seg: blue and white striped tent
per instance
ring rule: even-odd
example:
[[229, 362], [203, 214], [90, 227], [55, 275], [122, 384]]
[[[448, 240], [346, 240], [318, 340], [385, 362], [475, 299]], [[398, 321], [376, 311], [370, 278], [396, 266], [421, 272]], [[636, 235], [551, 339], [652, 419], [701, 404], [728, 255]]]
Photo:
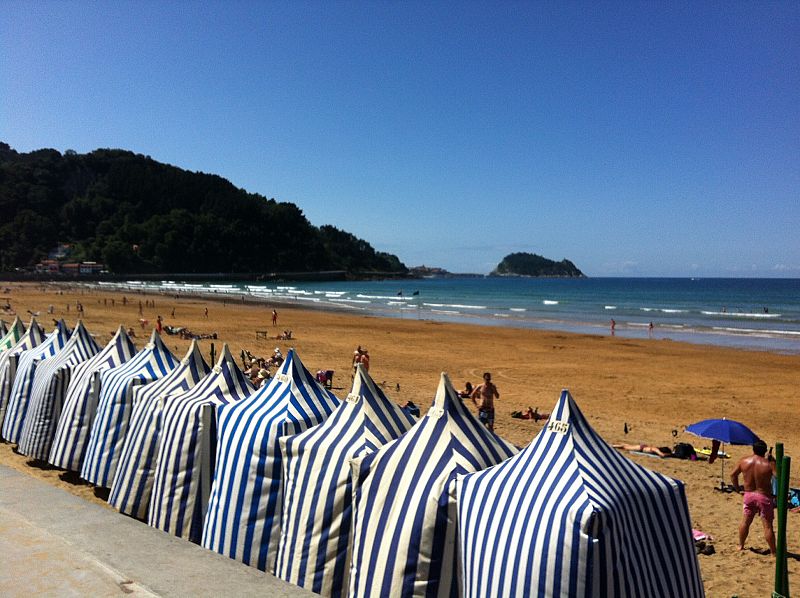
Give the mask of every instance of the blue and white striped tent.
[[219, 446], [215, 476], [203, 536], [203, 546], [263, 570], [273, 570], [279, 539], [282, 508], [282, 457], [278, 439], [282, 436], [299, 433], [324, 421], [341, 402], [317, 382], [292, 349], [272, 380], [247, 399], [219, 410]]
[[11, 391], [16, 375], [19, 359], [24, 352], [41, 344], [46, 337], [44, 331], [33, 317], [27, 330], [14, 345], [7, 350], [0, 353], [0, 427], [4, 422]]
[[58, 421], [72, 372], [75, 367], [98, 353], [100, 349], [83, 323], [79, 320], [69, 340], [56, 355], [41, 362], [36, 369], [27, 413], [19, 440], [19, 452], [34, 459], [44, 460], [48, 458], [56, 425]]
[[183, 394], [194, 387], [211, 370], [203, 358], [196, 338], [178, 367], [163, 378], [146, 386], [135, 388], [132, 412], [128, 431], [115, 475], [111, 487], [109, 503], [121, 512], [143, 520], [147, 517], [153, 485], [153, 480], [161, 437], [163, 420], [162, 416], [165, 403], [173, 395]]
[[25, 333], [25, 326], [18, 316], [17, 316], [11, 325], [2, 336], [0, 339], [0, 352], [3, 352], [12, 348], [22, 337]]
[[354, 494], [353, 546], [349, 582], [349, 596], [448, 596], [457, 594], [455, 541], [457, 533], [454, 490], [456, 474], [480, 470], [503, 461], [515, 454], [515, 449], [486, 429], [461, 401], [446, 375], [442, 374], [434, 403], [426, 415], [408, 432], [371, 455], [353, 460]]
[[41, 344], [20, 354], [3, 424], [2, 433], [3, 438], [10, 442], [18, 442], [22, 428], [27, 412], [36, 369], [41, 362], [54, 356], [69, 340], [71, 332], [63, 320], [59, 320], [55, 328]]
[[100, 389], [101, 374], [126, 362], [136, 353], [136, 347], [127, 334], [121, 325], [111, 340], [98, 354], [76, 366], [73, 371], [55, 433], [48, 461], [57, 467], [72, 471], [80, 471], [83, 460], [90, 431], [95, 416]]
[[127, 431], [132, 405], [132, 391], [136, 386], [148, 384], [165, 376], [176, 367], [178, 361], [164, 344], [159, 334], [153, 329], [149, 343], [138, 353], [124, 364], [101, 374], [100, 392], [96, 414], [90, 433], [85, 457], [81, 470], [81, 477], [99, 487], [110, 487], [116, 468]]
[[199, 544], [211, 487], [216, 451], [216, 407], [236, 403], [256, 391], [247, 377], [238, 367], [226, 343], [212, 372], [186, 393], [168, 398], [164, 408], [162, 440], [157, 459], [152, 496], [148, 517], [149, 525]]
[[683, 484], [637, 465], [610, 447], [590, 426], [568, 392], [564, 390], [547, 423], [532, 443], [511, 460], [481, 472], [459, 477], [457, 487], [463, 593], [467, 598], [489, 596], [648, 596], [693, 598], [704, 594], [692, 540], [690, 520]]
[[348, 566], [352, 511], [352, 484], [350, 459], [372, 453], [409, 430], [416, 423], [413, 418], [384, 395], [362, 367], [358, 365], [351, 392], [330, 417], [321, 424], [297, 435], [280, 438], [283, 461], [284, 487], [283, 516], [275, 571], [278, 577], [322, 595], [338, 597], [343, 593]]

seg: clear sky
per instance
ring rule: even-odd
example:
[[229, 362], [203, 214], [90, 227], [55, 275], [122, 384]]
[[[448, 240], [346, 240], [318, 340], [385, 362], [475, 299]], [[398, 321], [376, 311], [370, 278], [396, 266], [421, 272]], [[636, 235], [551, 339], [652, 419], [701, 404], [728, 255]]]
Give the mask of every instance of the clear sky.
[[454, 271], [487, 272], [509, 251], [531, 251], [556, 259], [567, 257], [591, 276], [800, 276], [800, 4], [796, 2], [391, 2], [3, 1], [0, 19], [0, 138], [21, 152], [46, 147], [84, 152], [101, 147], [126, 148], [187, 169], [221, 174], [239, 187], [300, 206], [313, 225], [333, 224], [366, 239], [378, 249], [397, 254], [407, 265], [438, 265]]

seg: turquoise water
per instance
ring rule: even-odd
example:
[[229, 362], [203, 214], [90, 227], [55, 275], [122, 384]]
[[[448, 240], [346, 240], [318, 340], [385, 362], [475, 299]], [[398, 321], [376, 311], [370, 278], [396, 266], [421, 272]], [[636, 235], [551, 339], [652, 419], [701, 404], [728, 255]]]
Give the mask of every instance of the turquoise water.
[[134, 289], [143, 287], [168, 293], [208, 293], [256, 298], [394, 317], [448, 321], [601, 334], [610, 334], [610, 319], [616, 320], [616, 336], [647, 339], [649, 323], [653, 323], [653, 337], [658, 338], [795, 353], [800, 353], [800, 279], [589, 278], [585, 279], [466, 278], [311, 283], [242, 284], [186, 284], [179, 281], [108, 283], [102, 285]]

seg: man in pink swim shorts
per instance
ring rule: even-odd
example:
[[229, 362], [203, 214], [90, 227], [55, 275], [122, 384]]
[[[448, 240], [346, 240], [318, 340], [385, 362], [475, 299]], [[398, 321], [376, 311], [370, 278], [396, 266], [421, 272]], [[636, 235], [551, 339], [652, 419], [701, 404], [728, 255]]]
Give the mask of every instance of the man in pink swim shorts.
[[767, 448], [765, 441], [760, 440], [753, 444], [753, 455], [742, 458], [737, 465], [731, 475], [732, 484], [737, 492], [741, 491], [738, 476], [742, 473], [744, 484], [743, 517], [739, 527], [739, 550], [743, 550], [745, 541], [748, 535], [751, 523], [758, 513], [761, 517], [764, 529], [765, 538], [773, 555], [776, 551], [773, 523], [774, 515], [774, 505], [772, 495], [772, 477], [775, 472], [775, 464], [774, 460], [766, 458]]

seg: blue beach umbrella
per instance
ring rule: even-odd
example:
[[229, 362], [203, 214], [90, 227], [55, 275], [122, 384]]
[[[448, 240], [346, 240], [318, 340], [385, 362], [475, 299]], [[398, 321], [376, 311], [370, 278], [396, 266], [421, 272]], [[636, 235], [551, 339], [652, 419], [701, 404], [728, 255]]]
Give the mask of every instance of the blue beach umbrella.
[[687, 426], [686, 431], [700, 437], [719, 441], [723, 443], [738, 445], [751, 445], [759, 439], [757, 435], [751, 431], [748, 427], [741, 423], [734, 420], [724, 418], [720, 419], [710, 419], [701, 421]]
[[[723, 445], [722, 449], [724, 452], [724, 444], [741, 445], [751, 445], [757, 441], [759, 437], [743, 424], [734, 420], [730, 420], [726, 418], [720, 419], [710, 419], [701, 421], [687, 426], [686, 431], [700, 437], [708, 439], [720, 441]], [[724, 470], [724, 459], [721, 459], [722, 468], [721, 473], [722, 478], [721, 483], [721, 487], [725, 487]]]

